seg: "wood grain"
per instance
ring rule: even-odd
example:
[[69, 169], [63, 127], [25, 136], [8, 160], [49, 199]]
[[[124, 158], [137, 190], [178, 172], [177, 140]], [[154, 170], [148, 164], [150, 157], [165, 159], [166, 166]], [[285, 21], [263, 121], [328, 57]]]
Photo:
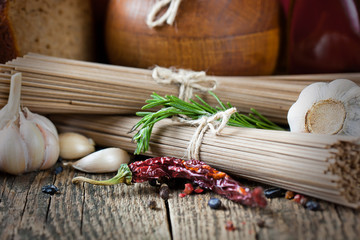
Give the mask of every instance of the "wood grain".
[[[292, 201], [281, 198], [269, 200], [266, 209], [250, 208], [242, 206], [210, 192], [203, 194], [194, 194], [182, 198], [178, 196], [182, 189], [172, 190], [168, 201], [162, 200], [158, 194], [158, 188], [152, 187], [147, 183], [134, 184], [130, 186], [124, 185], [119, 185], [107, 187], [87, 185], [73, 185], [70, 180], [75, 176], [85, 174], [70, 169], [66, 169], [61, 173], [55, 176], [52, 170], [30, 173], [18, 177], [0, 173], [0, 239], [175, 239], [326, 239], [358, 239], [359, 232], [360, 212], [352, 209], [325, 202], [319, 201], [322, 209], [318, 211], [311, 211]], [[60, 193], [50, 196], [41, 192], [41, 186], [53, 183], [60, 189]], [[206, 204], [211, 197], [221, 198], [223, 208], [216, 210], [210, 209]], [[99, 179], [109, 178], [114, 174], [91, 175], [87, 173], [87, 177]], [[229, 231], [224, 228], [227, 221], [232, 221], [235, 227], [235, 231]], [[158, 207], [154, 210], [147, 207], [147, 203], [150, 199], [156, 201]], [[247, 186], [252, 187], [258, 184], [239, 179]], [[257, 223], [259, 219], [265, 221], [265, 227], [260, 227]]]
[[[140, 239], [144, 236], [148, 239], [170, 239], [170, 234], [167, 221], [165, 202], [158, 197], [158, 193], [147, 184], [136, 184], [132, 186], [120, 185], [108, 187], [88, 186], [78, 186], [71, 183], [71, 179], [77, 174], [72, 170], [67, 169], [55, 177], [51, 170], [37, 173], [32, 173], [21, 176], [15, 177], [4, 174], [0, 174], [1, 190], [0, 226], [2, 230], [0, 235], [0, 239], [11, 239], [15, 238], [26, 239], [79, 239], [117, 239], [125, 236], [132, 239]], [[41, 187], [53, 183], [60, 189], [60, 193], [50, 196], [41, 192]], [[157, 202], [157, 210], [148, 210], [147, 202], [151, 199]], [[95, 176], [101, 178], [109, 178], [112, 174]]]
[[[94, 238], [96, 239], [105, 237], [107, 239], [119, 237], [123, 237], [129, 239], [138, 239], [143, 237], [147, 239], [170, 239], [167, 221], [165, 203], [159, 198], [157, 193], [146, 184], [135, 184], [131, 186], [121, 185], [108, 187], [104, 187], [85, 185], [85, 193], [83, 231], [85, 238]], [[156, 210], [151, 210], [147, 205], [149, 200], [154, 200], [157, 204]]]
[[[360, 229], [356, 225], [360, 218], [359, 211], [355, 211], [332, 204], [321, 202], [322, 211], [310, 211], [292, 201], [284, 199], [277, 199], [269, 200], [269, 206], [265, 209], [254, 209], [243, 207], [224, 198], [209, 193], [204, 195], [195, 195], [189, 196], [185, 199], [177, 198], [172, 198], [169, 202], [169, 206], [174, 239], [194, 239], [200, 236], [205, 236], [211, 239], [346, 239], [357, 239], [355, 232], [359, 233]], [[211, 197], [216, 197], [220, 198], [224, 207], [219, 210], [213, 210], [206, 206], [207, 202]], [[235, 231], [226, 231], [225, 226], [227, 221], [232, 221], [236, 229]], [[265, 227], [259, 227], [257, 223], [260, 220], [265, 221]], [[348, 217], [348, 221], [339, 217], [340, 214]], [[186, 231], [183, 229], [186, 225]]]
[[116, 1], [109, 1], [106, 25], [106, 45], [110, 63], [127, 66], [146, 68], [156, 65], [167, 67], [187, 68], [198, 71], [204, 70], [213, 75], [263, 75], [270, 74], [274, 71], [278, 56], [280, 33], [278, 18], [278, 1], [256, 0], [245, 1], [230, 0], [182, 1], [173, 26], [167, 25], [150, 29], [146, 24], [146, 18], [155, 2], [154, 0], [132, 0]]

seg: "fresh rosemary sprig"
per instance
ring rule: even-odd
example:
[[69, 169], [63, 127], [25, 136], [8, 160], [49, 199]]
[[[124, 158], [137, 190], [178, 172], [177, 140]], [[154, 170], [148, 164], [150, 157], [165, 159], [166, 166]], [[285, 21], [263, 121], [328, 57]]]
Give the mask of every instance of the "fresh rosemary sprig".
[[[182, 117], [185, 116], [193, 120], [198, 119], [204, 116], [210, 116], [220, 111], [223, 111], [233, 107], [230, 103], [224, 104], [213, 92], [209, 91], [210, 94], [216, 99], [220, 106], [212, 107], [199, 96], [194, 96], [200, 101], [197, 102], [190, 98], [190, 102], [186, 102], [173, 95], [167, 95], [163, 97], [155, 93], [151, 95], [152, 99], [146, 100], [146, 105], [141, 108], [144, 110], [160, 106], [164, 107], [156, 112], [137, 112], [136, 115], [143, 118], [132, 128], [130, 132], [140, 129], [132, 139], [138, 144], [134, 154], [144, 153], [148, 150], [151, 133], [155, 123], [163, 119], [174, 116], [178, 116]], [[237, 112], [232, 115], [227, 124], [230, 126], [265, 129], [279, 130], [283, 130], [283, 129], [266, 118], [254, 109], [251, 109], [251, 113], [247, 115], [241, 114]]]

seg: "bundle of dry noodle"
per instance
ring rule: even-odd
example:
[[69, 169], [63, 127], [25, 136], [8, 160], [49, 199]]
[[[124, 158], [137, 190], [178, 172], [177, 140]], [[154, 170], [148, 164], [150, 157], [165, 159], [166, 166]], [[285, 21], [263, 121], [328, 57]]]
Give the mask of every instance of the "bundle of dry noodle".
[[[220, 136], [215, 136], [208, 131], [205, 135], [200, 150], [200, 158], [212, 166], [232, 174], [279, 187], [354, 208], [360, 208], [360, 147], [359, 139], [347, 136], [309, 134], [244, 128], [226, 127]], [[58, 115], [52, 115], [51, 119], [56, 125], [60, 131], [73, 131], [80, 132], [92, 138], [99, 145], [120, 147], [131, 152], [137, 147], [131, 140], [133, 134], [127, 133], [140, 119], [136, 117], [114, 116]], [[187, 145], [194, 132], [194, 128], [167, 119], [155, 124], [150, 142], [150, 149], [146, 154], [150, 156], [171, 156], [182, 158], [186, 155]]]
[[[123, 114], [133, 114], [141, 108], [151, 93], [156, 92], [160, 95], [178, 95], [179, 86], [159, 84], [152, 78], [152, 70], [139, 69], [58, 58], [34, 54], [29, 54], [0, 66], [0, 106], [5, 105], [8, 96], [10, 75], [15, 72], [22, 72], [23, 79], [22, 98], [22, 103], [32, 111], [45, 114], [52, 113]], [[218, 84], [215, 93], [223, 102], [231, 102], [241, 112], [248, 113], [250, 108], [254, 108], [274, 122], [280, 123], [286, 123], [287, 111], [296, 100], [302, 89], [311, 83], [321, 81], [328, 81], [338, 78], [347, 78], [360, 84], [360, 74], [356, 73], [348, 74], [329, 74], [307, 75], [278, 76], [240, 77], [221, 77], [205, 76], [206, 80], [216, 80]], [[217, 105], [216, 100], [206, 94], [198, 94], [211, 105]]]

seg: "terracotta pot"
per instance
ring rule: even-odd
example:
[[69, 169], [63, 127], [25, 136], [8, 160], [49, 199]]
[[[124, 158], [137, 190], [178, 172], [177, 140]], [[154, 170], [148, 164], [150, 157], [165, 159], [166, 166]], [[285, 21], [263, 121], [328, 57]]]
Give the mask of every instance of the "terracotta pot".
[[110, 63], [119, 65], [143, 68], [147, 68], [157, 65], [164, 67], [173, 67], [190, 69], [198, 71], [204, 70], [213, 75], [268, 75], [274, 71], [278, 55], [280, 32], [278, 19], [279, 1], [258, 0], [183, 0], [180, 5], [173, 26], [167, 25], [150, 29], [146, 24], [146, 17], [156, 1], [152, 0], [110, 0], [108, 8], [106, 26], [106, 44], [107, 52]]

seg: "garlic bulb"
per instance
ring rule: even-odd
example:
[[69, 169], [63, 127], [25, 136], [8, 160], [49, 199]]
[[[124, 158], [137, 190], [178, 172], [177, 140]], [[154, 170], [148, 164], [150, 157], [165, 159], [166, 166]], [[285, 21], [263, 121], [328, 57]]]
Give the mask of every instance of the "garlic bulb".
[[17, 73], [11, 77], [10, 92], [8, 102], [0, 111], [0, 171], [6, 172], [12, 174], [20, 174], [26, 172], [42, 169], [47, 169], [53, 166], [56, 162], [59, 156], [59, 146], [57, 130], [50, 120], [40, 115], [32, 113], [26, 108], [20, 110], [21, 85], [22, 77], [20, 73]]
[[291, 132], [306, 132], [322, 134], [338, 134], [356, 136], [360, 136], [360, 87], [355, 83], [346, 79], [338, 79], [328, 83], [318, 82], [307, 86], [300, 94], [298, 99], [289, 110], [287, 117]]
[[119, 148], [107, 148], [93, 153], [88, 155], [81, 159], [75, 162], [70, 162], [64, 163], [65, 166], [69, 165], [76, 169], [84, 172], [93, 173], [105, 173], [114, 172], [118, 170], [121, 164], [127, 163], [131, 160], [129, 154], [125, 151]]
[[67, 133], [62, 133], [59, 135], [60, 147], [60, 156], [61, 158], [70, 160], [74, 159], [78, 159], [83, 157], [95, 151], [95, 145], [94, 141], [90, 138], [85, 137], [85, 136], [78, 133], [72, 132], [65, 132]]

